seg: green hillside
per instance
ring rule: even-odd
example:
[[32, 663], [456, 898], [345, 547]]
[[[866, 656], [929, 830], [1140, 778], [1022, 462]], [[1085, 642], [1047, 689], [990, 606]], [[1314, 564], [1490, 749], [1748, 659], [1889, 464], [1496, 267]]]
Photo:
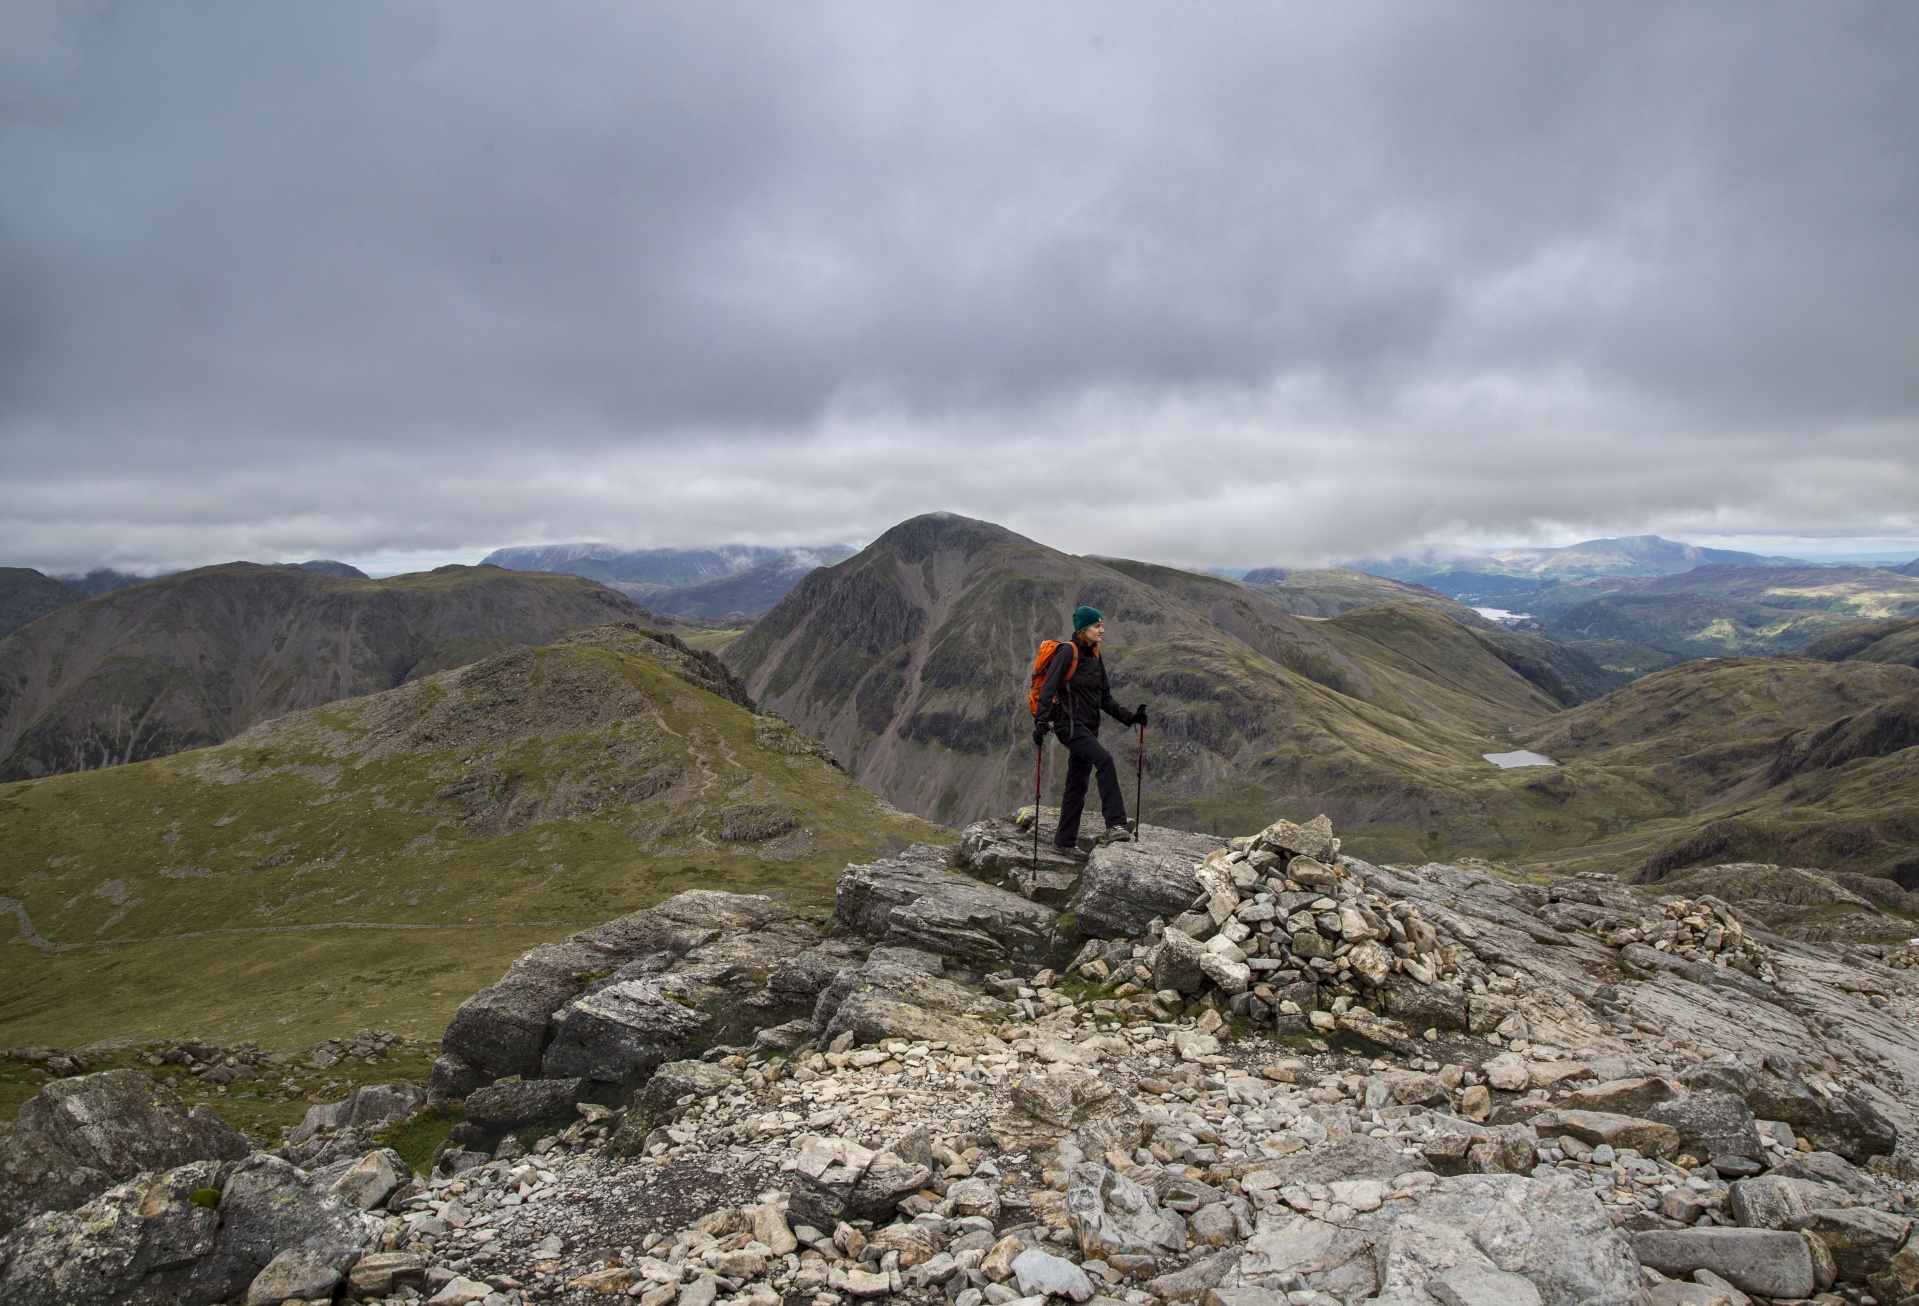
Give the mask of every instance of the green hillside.
[[644, 608], [594, 582], [568, 575], [514, 573], [491, 567], [453, 567], [381, 580], [358, 579], [295, 568], [236, 563], [181, 573], [59, 608], [0, 641], [0, 781], [122, 764], [225, 741], [256, 722], [335, 700], [373, 693], [478, 660], [504, 647], [547, 643], [569, 631], [616, 620], [659, 625]]
[[1650, 815], [1604, 839], [1572, 840], [1536, 852], [1534, 864], [1565, 869], [1598, 869], [1653, 880], [1686, 867], [1724, 862], [1768, 862], [1895, 877], [1909, 887], [1919, 884], [1919, 671], [1905, 666], [1785, 657], [1689, 662], [1644, 678], [1613, 695], [1518, 732], [1523, 744], [1563, 761], [1550, 775], [1577, 807], [1587, 786], [1602, 781], [1635, 787], [1643, 796]]
[[11, 913], [18, 939], [0, 953], [0, 1045], [188, 1032], [290, 1048], [371, 1024], [434, 1037], [456, 1005], [527, 947], [695, 886], [778, 892], [823, 901], [846, 862], [947, 833], [886, 809], [788, 726], [740, 707], [712, 663], [630, 626], [580, 633], [562, 646], [511, 649], [382, 693], [282, 716], [223, 745], [115, 768], [0, 785], [0, 913]]
[[1810, 644], [1803, 650], [1805, 656], [1824, 661], [1856, 660], [1919, 667], [1919, 617], [1900, 620], [1858, 622], [1840, 627]]

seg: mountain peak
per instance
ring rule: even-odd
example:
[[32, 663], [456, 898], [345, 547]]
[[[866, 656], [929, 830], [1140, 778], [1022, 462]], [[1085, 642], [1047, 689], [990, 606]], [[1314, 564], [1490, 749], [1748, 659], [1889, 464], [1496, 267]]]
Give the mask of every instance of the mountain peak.
[[934, 511], [911, 518], [889, 529], [876, 539], [871, 548], [888, 548], [904, 561], [917, 563], [937, 552], [957, 552], [968, 555], [1005, 544], [1032, 545], [1036, 543], [997, 524], [944, 511]]

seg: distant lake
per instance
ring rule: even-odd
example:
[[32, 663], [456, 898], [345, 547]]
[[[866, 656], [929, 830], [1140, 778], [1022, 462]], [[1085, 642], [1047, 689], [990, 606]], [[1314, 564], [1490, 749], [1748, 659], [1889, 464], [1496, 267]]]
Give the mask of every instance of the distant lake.
[[1523, 614], [1518, 614], [1502, 609], [1487, 607], [1476, 607], [1472, 609], [1479, 615], [1489, 620], [1501, 623], [1510, 623], [1523, 619]]
[[1526, 750], [1517, 750], [1509, 752], [1481, 754], [1484, 758], [1502, 769], [1531, 766], [1552, 766], [1557, 764], [1554, 759], [1538, 753]]

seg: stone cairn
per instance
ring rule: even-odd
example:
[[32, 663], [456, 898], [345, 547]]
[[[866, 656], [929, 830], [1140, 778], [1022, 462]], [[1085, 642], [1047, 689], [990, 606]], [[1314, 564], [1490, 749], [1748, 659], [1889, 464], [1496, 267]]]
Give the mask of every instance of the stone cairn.
[[1121, 999], [1150, 990], [1159, 1006], [1175, 1011], [1194, 1002], [1263, 1024], [1276, 1020], [1281, 1032], [1333, 1031], [1345, 1020], [1397, 1039], [1388, 992], [1400, 975], [1421, 986], [1459, 978], [1463, 954], [1410, 904], [1368, 889], [1363, 863], [1342, 859], [1327, 816], [1302, 824], [1282, 820], [1207, 856], [1193, 871], [1201, 889], [1188, 911], [1170, 921], [1154, 921], [1143, 949], [1126, 940], [1088, 942], [1072, 969], [1096, 985], [1121, 981], [1112, 992]]
[[1777, 974], [1765, 947], [1748, 935], [1731, 906], [1709, 894], [1696, 899], [1669, 899], [1664, 902], [1664, 915], [1606, 934], [1606, 942], [1619, 949], [1637, 943], [1692, 961], [1732, 968], [1769, 984], [1777, 983]]

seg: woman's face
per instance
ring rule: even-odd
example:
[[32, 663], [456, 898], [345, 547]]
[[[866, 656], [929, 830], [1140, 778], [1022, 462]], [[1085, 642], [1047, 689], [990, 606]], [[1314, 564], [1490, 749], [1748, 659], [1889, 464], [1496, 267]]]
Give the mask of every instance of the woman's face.
[[1090, 647], [1098, 648], [1103, 638], [1105, 628], [1103, 620], [1086, 627], [1083, 633], [1085, 640]]

